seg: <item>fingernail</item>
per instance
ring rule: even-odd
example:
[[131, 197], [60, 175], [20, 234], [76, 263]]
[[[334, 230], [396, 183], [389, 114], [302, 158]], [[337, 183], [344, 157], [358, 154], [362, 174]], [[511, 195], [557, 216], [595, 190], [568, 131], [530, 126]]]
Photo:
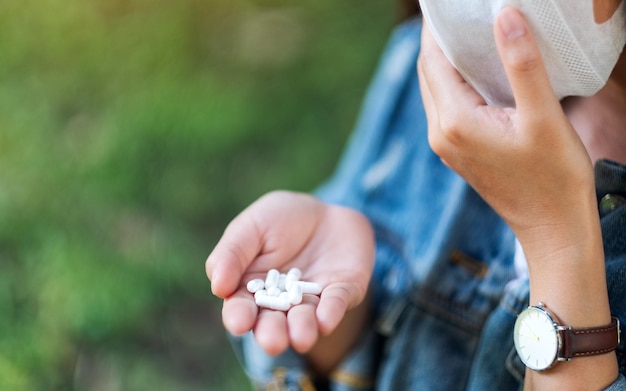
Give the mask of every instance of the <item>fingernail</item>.
[[526, 34], [526, 27], [523, 19], [518, 11], [510, 8], [508, 9], [504, 9], [501, 13], [499, 20], [500, 27], [507, 39], [512, 40], [516, 39]]

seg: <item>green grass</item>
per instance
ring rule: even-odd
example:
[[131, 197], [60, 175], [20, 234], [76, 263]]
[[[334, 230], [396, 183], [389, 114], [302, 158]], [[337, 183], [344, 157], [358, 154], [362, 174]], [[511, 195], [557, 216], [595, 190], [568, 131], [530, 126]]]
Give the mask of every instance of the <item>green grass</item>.
[[266, 191], [278, 188], [309, 191], [331, 173], [357, 115], [361, 99], [395, 16], [392, 5], [357, 2], [211, 0], [112, 0], [0, 0], [0, 314], [0, 390], [241, 390], [248, 384], [230, 349], [220, 322], [220, 301], [210, 295], [210, 285], [204, 274], [204, 261], [225, 225], [236, 213]]

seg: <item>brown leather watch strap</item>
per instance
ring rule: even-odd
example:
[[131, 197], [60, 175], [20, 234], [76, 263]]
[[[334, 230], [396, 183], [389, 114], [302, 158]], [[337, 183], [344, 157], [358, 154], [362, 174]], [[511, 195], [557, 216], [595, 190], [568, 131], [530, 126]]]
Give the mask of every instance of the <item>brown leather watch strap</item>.
[[599, 327], [575, 329], [571, 328], [562, 328], [560, 331], [562, 338], [562, 347], [560, 357], [567, 360], [575, 357], [579, 357], [597, 355], [607, 353], [616, 349], [619, 344], [620, 338], [619, 322], [617, 318], [612, 317], [612, 322], [608, 325]]

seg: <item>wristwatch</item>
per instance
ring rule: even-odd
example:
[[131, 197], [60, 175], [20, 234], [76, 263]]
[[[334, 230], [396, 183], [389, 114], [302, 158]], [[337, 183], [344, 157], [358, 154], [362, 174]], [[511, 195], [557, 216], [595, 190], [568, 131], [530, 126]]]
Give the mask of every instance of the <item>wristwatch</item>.
[[518, 315], [514, 329], [514, 341], [517, 352], [522, 361], [528, 368], [538, 371], [546, 370], [554, 366], [557, 362], [570, 360], [576, 357], [590, 356], [607, 353], [616, 349], [620, 342], [620, 326], [619, 321], [615, 316], [609, 325], [598, 327], [574, 329], [570, 326], [562, 326], [557, 318], [547, 310], [544, 304], [540, 302], [537, 306], [530, 306]]

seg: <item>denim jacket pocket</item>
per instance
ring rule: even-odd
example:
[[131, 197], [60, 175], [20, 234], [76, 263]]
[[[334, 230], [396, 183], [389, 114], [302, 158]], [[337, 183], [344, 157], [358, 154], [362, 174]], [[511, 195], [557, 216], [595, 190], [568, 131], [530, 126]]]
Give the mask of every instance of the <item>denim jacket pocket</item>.
[[498, 305], [489, 316], [482, 330], [480, 340], [474, 358], [467, 389], [472, 391], [507, 390], [517, 390], [522, 388], [524, 379], [525, 367], [519, 358], [515, 349], [513, 339], [513, 330], [517, 316], [528, 304], [529, 287], [527, 278], [518, 278], [507, 284], [504, 294]]
[[526, 368], [516, 351], [515, 347], [512, 347], [508, 355], [505, 363], [505, 367], [510, 374], [511, 374], [514, 379], [520, 383], [520, 387], [523, 385], [525, 373]]

